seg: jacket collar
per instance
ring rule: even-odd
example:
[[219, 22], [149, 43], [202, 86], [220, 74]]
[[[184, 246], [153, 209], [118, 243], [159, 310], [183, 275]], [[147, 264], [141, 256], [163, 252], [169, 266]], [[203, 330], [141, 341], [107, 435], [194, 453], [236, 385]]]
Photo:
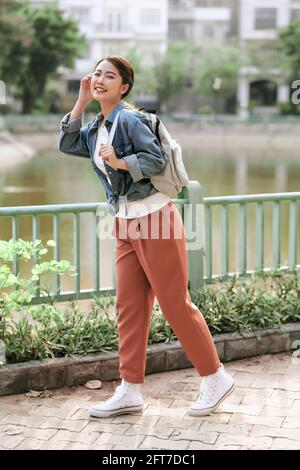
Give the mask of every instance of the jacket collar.
[[[108, 122], [113, 123], [115, 117], [118, 111], [124, 108], [129, 108], [128, 104], [123, 101], [120, 101], [116, 107], [113, 110], [107, 117], [106, 119], [106, 123]], [[103, 118], [103, 113], [101, 112], [95, 116], [91, 126], [90, 129], [98, 128], [99, 126], [99, 124]]]

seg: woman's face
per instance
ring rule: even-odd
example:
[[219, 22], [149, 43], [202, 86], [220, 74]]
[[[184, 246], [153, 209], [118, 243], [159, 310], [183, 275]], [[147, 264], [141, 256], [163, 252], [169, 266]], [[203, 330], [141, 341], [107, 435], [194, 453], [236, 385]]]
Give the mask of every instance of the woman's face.
[[94, 99], [101, 102], [108, 101], [116, 101], [121, 99], [122, 95], [128, 90], [129, 84], [122, 84], [122, 78], [117, 68], [110, 62], [106, 60], [104, 60], [98, 64], [92, 76], [90, 87]]

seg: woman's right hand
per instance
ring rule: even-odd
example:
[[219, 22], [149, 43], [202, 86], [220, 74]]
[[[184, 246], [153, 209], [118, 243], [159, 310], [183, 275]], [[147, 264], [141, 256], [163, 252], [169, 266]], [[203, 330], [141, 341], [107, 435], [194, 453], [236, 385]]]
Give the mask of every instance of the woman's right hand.
[[93, 100], [93, 95], [92, 95], [90, 87], [92, 75], [91, 74], [83, 77], [80, 82], [80, 88], [79, 92], [78, 101], [80, 101], [80, 103], [87, 104], [91, 101]]

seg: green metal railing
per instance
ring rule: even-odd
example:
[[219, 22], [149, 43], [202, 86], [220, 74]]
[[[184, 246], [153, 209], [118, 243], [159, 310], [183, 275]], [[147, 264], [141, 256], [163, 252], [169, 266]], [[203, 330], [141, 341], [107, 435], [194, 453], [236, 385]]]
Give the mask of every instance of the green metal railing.
[[[245, 278], [256, 271], [265, 271], [276, 268], [288, 271], [295, 267], [300, 268], [299, 255], [300, 235], [298, 214], [299, 210], [300, 192], [244, 195], [203, 198], [201, 185], [196, 181], [192, 181], [173, 201], [181, 214], [186, 231], [189, 272], [189, 290], [195, 289], [204, 283], [213, 282], [218, 279], [225, 279], [237, 273]], [[61, 224], [62, 217], [67, 214], [72, 218], [72, 232], [73, 264], [78, 275], [74, 279], [73, 290], [62, 291], [60, 275], [56, 275], [54, 290], [58, 302], [73, 298], [80, 299], [91, 298], [92, 294], [115, 294], [114, 267], [114, 249], [111, 256], [112, 270], [111, 286], [100, 287], [101, 240], [97, 235], [97, 227], [100, 220], [100, 214], [106, 214], [106, 203], [87, 203], [85, 204], [74, 204], [18, 207], [0, 207], [0, 239], [23, 238], [20, 228], [21, 217], [31, 217], [32, 240], [41, 239], [42, 231], [41, 216], [48, 215], [52, 220], [52, 237], [56, 243], [54, 251], [54, 260], [65, 258], [61, 254], [61, 244], [62, 236], [66, 236], [65, 226]], [[92, 281], [90, 287], [83, 289], [81, 285], [81, 241], [83, 228], [87, 225], [82, 223], [83, 214], [88, 214], [90, 218], [88, 234], [89, 238], [88, 250], [91, 256]], [[286, 229], [286, 264], [282, 264], [283, 247], [282, 242], [282, 228]], [[250, 206], [256, 210], [250, 227], [248, 210]], [[11, 227], [10, 235], [3, 238], [3, 229], [5, 224]], [[230, 269], [233, 262], [233, 250], [237, 248], [236, 266]], [[16, 259], [13, 264], [14, 273], [18, 275], [20, 268]], [[265, 214], [266, 204], [272, 204], [270, 217]], [[271, 252], [271, 261], [265, 262], [266, 249]], [[44, 300], [39, 294], [32, 303], [39, 303]], [[218, 209], [220, 213], [214, 223], [214, 213]], [[249, 265], [248, 255], [252, 256], [252, 269]], [[283, 227], [282, 220], [283, 214], [287, 220]], [[238, 210], [233, 215], [232, 211], [233, 207]], [[264, 236], [269, 233], [269, 240]], [[112, 249], [114, 246], [114, 239], [112, 239]]]

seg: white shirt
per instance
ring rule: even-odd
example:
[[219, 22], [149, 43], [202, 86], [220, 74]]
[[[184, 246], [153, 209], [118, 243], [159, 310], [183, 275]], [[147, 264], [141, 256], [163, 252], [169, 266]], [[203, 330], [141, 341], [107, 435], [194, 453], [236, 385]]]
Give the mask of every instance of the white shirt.
[[[119, 200], [119, 210], [115, 217], [130, 218], [140, 217], [146, 215], [155, 211], [159, 209], [170, 202], [170, 197], [160, 192], [157, 192], [140, 200], [134, 201], [127, 201], [127, 215], [126, 212], [126, 205], [125, 201], [121, 198]], [[108, 132], [105, 126], [99, 126], [94, 154], [94, 160], [97, 166], [107, 177], [111, 186], [111, 181], [105, 167], [102, 159], [99, 155], [100, 145], [102, 143], [106, 145], [108, 140]]]
[[104, 164], [103, 160], [99, 154], [100, 149], [100, 145], [101, 143], [106, 145], [108, 140], [108, 132], [105, 126], [99, 126], [97, 135], [97, 139], [94, 154], [94, 160], [98, 168], [106, 175], [108, 180], [111, 186], [111, 181], [104, 165]]

